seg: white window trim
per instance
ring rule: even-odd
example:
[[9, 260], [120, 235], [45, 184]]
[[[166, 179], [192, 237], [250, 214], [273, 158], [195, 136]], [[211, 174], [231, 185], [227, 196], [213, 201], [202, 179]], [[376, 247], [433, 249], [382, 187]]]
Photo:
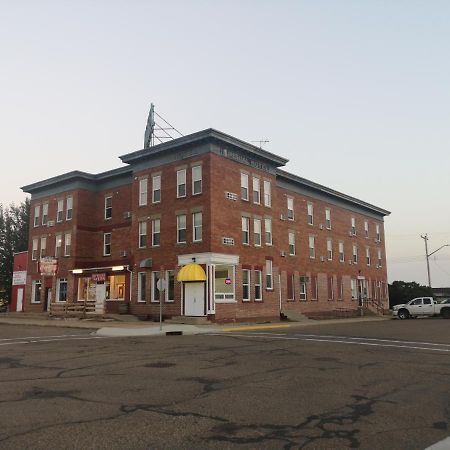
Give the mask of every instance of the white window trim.
[[[153, 176], [152, 177], [152, 202], [153, 204], [157, 204], [161, 202], [162, 198], [162, 194], [161, 187], [162, 182], [161, 175], [155, 175]], [[155, 189], [155, 180], [159, 180], [159, 189]], [[160, 199], [159, 200], [155, 200], [155, 192], [156, 192], [159, 191], [159, 195]]]
[[[73, 216], [73, 198], [72, 196], [68, 196], [66, 199], [66, 221], [68, 221], [72, 220]], [[70, 218], [69, 215], [69, 211], [70, 213]], [[70, 208], [69, 206], [70, 203]]]
[[[152, 222], [152, 235], [151, 246], [154, 247], [160, 247], [161, 243], [161, 220], [159, 219], [153, 219]], [[155, 235], [159, 234], [159, 243], [157, 244], [153, 243], [155, 242]], [[156, 224], [157, 222], [159, 226], [159, 230], [157, 232], [156, 229]]]
[[[193, 242], [202, 242], [203, 238], [203, 216], [202, 212], [197, 212], [192, 214], [192, 226], [193, 238]], [[195, 236], [195, 232], [196, 228], [200, 228], [201, 230], [201, 235], [200, 239], [196, 239]], [[200, 225], [195, 226], [195, 215], [198, 214], [199, 214], [201, 220]]]
[[[261, 219], [254, 218], [253, 221], [253, 228], [254, 246], [257, 247], [261, 247], [262, 245], [262, 224]], [[256, 235], [257, 236], [259, 235], [259, 243], [257, 243]], [[259, 227], [259, 232], [258, 234], [257, 230]], [[259, 225], [257, 228], [257, 224], [259, 224]]]
[[[243, 245], [250, 245], [250, 218], [245, 216], [242, 216], [241, 219], [242, 237], [242, 241]], [[246, 233], [247, 239], [245, 242], [244, 238], [244, 233]], [[244, 224], [246, 225], [246, 229], [244, 229]]]
[[160, 271], [152, 271], [151, 274], [151, 302], [159, 304], [159, 303], [161, 300], [161, 292], [159, 292], [159, 294], [160, 300], [156, 300], [154, 296], [155, 291], [156, 287], [155, 282], [155, 274], [159, 274], [159, 278], [160, 276]]
[[[197, 165], [192, 166], [192, 172], [191, 170], [192, 178], [192, 195], [200, 195], [203, 191], [203, 181], [202, 166], [201, 164], [197, 164]], [[195, 183], [196, 181], [200, 181], [200, 190], [199, 192], [195, 192], [194, 189]], [[198, 179], [197, 180], [194, 176], [196, 167], [197, 168], [199, 168], [200, 172], [200, 178]]]
[[57, 202], [57, 207], [56, 222], [59, 223], [63, 222], [64, 216], [64, 201], [63, 199], [59, 199]]
[[308, 225], [313, 226], [314, 224], [314, 207], [313, 203], [309, 202], [307, 204], [307, 219]]
[[[249, 176], [247, 173], [241, 172], [241, 199], [245, 201], [249, 201]], [[243, 189], [246, 189], [246, 197], [243, 197]], [[246, 180], [244, 184], [243, 181], [243, 180]]]
[[[287, 197], [287, 219], [293, 221], [295, 220], [294, 203], [294, 198], [292, 197]], [[290, 210], [292, 213], [292, 217], [288, 217], [290, 216]]]
[[[315, 249], [315, 237], [313, 236], [309, 236], [308, 241], [308, 248], [309, 258], [311, 259], [315, 259], [316, 254]], [[312, 256], [311, 254], [311, 249], [313, 252]], [[313, 244], [311, 247], [311, 243]]]
[[[35, 227], [39, 227], [41, 218], [40, 220], [41, 205], [36, 205], [34, 209], [34, 217], [33, 226]], [[37, 211], [37, 215], [36, 213]]]
[[331, 208], [326, 208], [325, 211], [325, 225], [326, 229], [331, 230], [332, 226], [331, 221]]
[[328, 261], [332, 261], [333, 259], [333, 248], [332, 239], [327, 239], [327, 257]]
[[[145, 221], [139, 221], [138, 226], [138, 248], [142, 249], [147, 247], [147, 242], [145, 242], [145, 245], [142, 245], [142, 243], [141, 239], [143, 236], [147, 237], [147, 222]], [[141, 229], [144, 228], [144, 230]]]
[[[254, 270], [255, 275], [254, 294], [254, 301], [257, 302], [262, 302], [263, 300], [263, 271], [258, 269], [259, 270]], [[261, 297], [257, 297], [256, 294], [256, 286], [259, 286], [260, 296]], [[256, 274], [259, 273], [259, 283], [257, 283], [257, 278]]]
[[[104, 233], [103, 236], [103, 256], [111, 256], [112, 235], [112, 233]], [[106, 253], [106, 244], [107, 246], [106, 239], [108, 235], [110, 237], [109, 248], [109, 253]]]
[[[250, 302], [251, 300], [251, 270], [247, 269], [242, 269], [243, 274], [245, 272], [246, 272], [248, 276], [247, 283], [244, 283], [244, 275], [242, 278], [242, 289], [243, 294], [242, 299], [243, 302]], [[244, 298], [244, 286], [248, 286], [248, 298]]]
[[[165, 302], [168, 303], [174, 303], [175, 301], [175, 287], [176, 285], [175, 280], [176, 282], [175, 275], [175, 271], [173, 270], [166, 270], [165, 273], [166, 288], [164, 291]], [[171, 273], [173, 274], [174, 282], [174, 288], [173, 293], [174, 297], [173, 299], [169, 299], [169, 287], [168, 289], [169, 283], [169, 274]]]
[[[180, 169], [178, 170], [177, 171], [177, 198], [185, 198], [187, 194], [187, 182], [186, 184], [187, 174], [186, 169]], [[184, 186], [184, 195], [179, 195], [179, 189], [183, 184]], [[183, 173], [184, 175], [184, 182], [180, 182], [180, 174]]]
[[[273, 244], [273, 240], [272, 223], [272, 219], [270, 218], [265, 218], [264, 221], [264, 226], [265, 234], [264, 232], [265, 241], [265, 245], [270, 246], [274, 245]], [[268, 232], [270, 236], [270, 240], [268, 242], [267, 238], [267, 234]], [[267, 224], [269, 224], [269, 233], [267, 230]]]
[[[266, 270], [265, 289], [269, 291], [273, 291], [274, 289], [273, 270], [273, 261], [269, 259], [267, 259], [265, 263]], [[270, 277], [270, 287], [269, 284], [267, 282]], [[269, 270], [269, 265], [270, 267], [270, 273]]]
[[66, 303], [68, 299], [60, 301], [59, 299], [60, 293], [60, 288], [61, 280], [65, 280], [65, 282], [67, 285], [68, 288], [68, 282], [67, 278], [57, 278], [56, 287], [56, 291], [55, 302], [58, 303]]
[[[32, 283], [31, 302], [33, 304], [40, 304], [41, 302], [40, 298], [39, 301], [35, 301], [36, 288], [36, 284], [39, 284], [42, 290], [42, 282], [39, 280], [33, 280]], [[42, 293], [42, 291], [40, 292]]]
[[[176, 216], [176, 220], [177, 234], [176, 238], [177, 240], [177, 244], [185, 244], [187, 241], [187, 215], [185, 214], [180, 214]], [[185, 240], [183, 241], [179, 240], [179, 233], [181, 230], [185, 230]], [[184, 218], [184, 228], [181, 228], [180, 225], [180, 220], [179, 218], [183, 216]]]
[[49, 205], [48, 203], [44, 203], [42, 206], [42, 225], [45, 226], [47, 225], [48, 221], [48, 211]]
[[[147, 280], [146, 280], [144, 288], [144, 290], [143, 292], [142, 285], [142, 274], [145, 278], [147, 277], [147, 273], [143, 271], [144, 272], [138, 272], [138, 283], [137, 298], [137, 302], [140, 303], [146, 303], [146, 299], [145, 290], [147, 284]], [[142, 300], [142, 293], [144, 294]]]
[[271, 208], [272, 203], [271, 202], [271, 182], [268, 180], [263, 180], [264, 196], [264, 206], [270, 208]]
[[[32, 248], [31, 257], [32, 261], [36, 261], [38, 259], [39, 255], [39, 242], [38, 238], [34, 238], [32, 241]], [[35, 251], [36, 253], [36, 258], [34, 255]]]
[[[70, 256], [70, 253], [72, 253], [72, 251], [71, 246], [72, 248], [71, 239], [71, 233], [66, 233], [64, 236], [64, 256]], [[69, 247], [69, 252], [67, 252], [67, 247]]]
[[[252, 200], [254, 204], [260, 205], [261, 203], [261, 191], [260, 178], [258, 177], [253, 176], [252, 179]], [[255, 201], [255, 191], [258, 194], [257, 201]]]
[[[288, 232], [289, 250], [289, 255], [291, 256], [295, 256], [296, 254], [296, 245], [295, 232]], [[293, 248], [293, 252], [291, 251], [291, 247]]]
[[[112, 218], [112, 196], [106, 196], [104, 202], [104, 219], [107, 220], [111, 220]], [[109, 217], [107, 217], [107, 210], [110, 209], [111, 211], [111, 216]], [[109, 207], [108, 208], [107, 203], [108, 199], [111, 199], [111, 206]]]
[[146, 206], [148, 202], [148, 178], [144, 178], [139, 180], [139, 191], [138, 195], [139, 195], [138, 201], [138, 205], [141, 206]]

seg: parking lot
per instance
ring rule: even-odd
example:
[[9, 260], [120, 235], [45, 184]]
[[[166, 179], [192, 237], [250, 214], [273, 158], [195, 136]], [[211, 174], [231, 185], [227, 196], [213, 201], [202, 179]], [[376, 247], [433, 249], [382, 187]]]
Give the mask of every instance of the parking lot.
[[206, 335], [126, 338], [101, 338], [87, 330], [0, 325], [0, 421], [0, 449], [82, 449], [277, 448], [331, 449], [357, 448], [368, 449], [424, 449], [450, 435], [450, 321], [441, 319], [420, 319], [407, 321], [360, 322], [275, 329], [241, 330]]

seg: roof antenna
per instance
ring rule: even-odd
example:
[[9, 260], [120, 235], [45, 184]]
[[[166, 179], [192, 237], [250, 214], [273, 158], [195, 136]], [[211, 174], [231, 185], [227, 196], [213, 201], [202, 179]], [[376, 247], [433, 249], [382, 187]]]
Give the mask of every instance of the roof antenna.
[[[184, 135], [174, 127], [156, 112], [153, 103], [151, 103], [149, 114], [148, 116], [144, 139], [144, 149], [149, 148], [155, 145], [155, 139], [158, 143], [162, 143], [168, 140], [172, 140], [178, 137], [182, 137]], [[163, 122], [162, 126], [157, 122], [155, 120], [155, 115]], [[173, 136], [173, 132], [177, 133], [178, 135]]]
[[259, 148], [261, 149], [263, 148], [263, 144], [271, 142], [267, 139], [263, 139], [259, 140], [255, 140], [250, 142], [257, 143], [259, 144]]

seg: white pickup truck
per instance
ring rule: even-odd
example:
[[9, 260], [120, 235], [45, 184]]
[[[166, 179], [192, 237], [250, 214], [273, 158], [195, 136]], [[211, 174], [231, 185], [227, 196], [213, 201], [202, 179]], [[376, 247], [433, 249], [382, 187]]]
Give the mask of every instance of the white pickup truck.
[[419, 297], [411, 300], [405, 304], [398, 304], [393, 307], [393, 317], [401, 319], [415, 318], [421, 316], [431, 316], [440, 315], [445, 318], [450, 318], [450, 300], [445, 300], [439, 304], [431, 297]]

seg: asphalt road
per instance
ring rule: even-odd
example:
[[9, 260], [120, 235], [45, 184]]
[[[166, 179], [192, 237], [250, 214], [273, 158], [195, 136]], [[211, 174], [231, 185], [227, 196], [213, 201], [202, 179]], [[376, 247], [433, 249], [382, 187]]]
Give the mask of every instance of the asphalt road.
[[423, 449], [450, 435], [450, 321], [439, 319], [325, 325], [303, 328], [249, 331], [210, 335], [125, 338], [99, 338], [84, 330], [0, 325], [0, 449], [220, 449], [224, 448], [381, 449]]

